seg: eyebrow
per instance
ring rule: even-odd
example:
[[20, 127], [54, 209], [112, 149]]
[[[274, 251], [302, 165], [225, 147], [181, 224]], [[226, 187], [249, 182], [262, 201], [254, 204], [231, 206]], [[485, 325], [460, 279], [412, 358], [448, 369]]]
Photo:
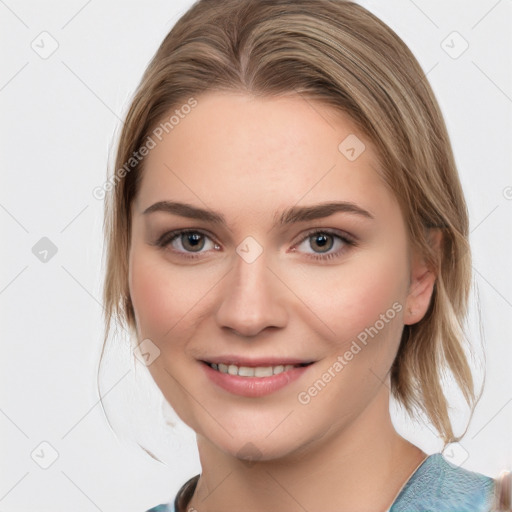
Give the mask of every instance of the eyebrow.
[[[285, 210], [278, 216], [278, 211], [274, 215], [274, 225], [286, 225], [323, 218], [338, 212], [342, 212], [361, 216], [370, 219], [376, 218], [371, 213], [355, 204], [350, 202], [328, 202], [315, 205], [307, 206], [294, 206]], [[188, 218], [210, 222], [214, 224], [227, 226], [227, 223], [223, 215], [212, 210], [200, 208], [186, 203], [171, 201], [160, 201], [145, 209], [142, 213], [144, 216], [156, 212], [163, 212]]]

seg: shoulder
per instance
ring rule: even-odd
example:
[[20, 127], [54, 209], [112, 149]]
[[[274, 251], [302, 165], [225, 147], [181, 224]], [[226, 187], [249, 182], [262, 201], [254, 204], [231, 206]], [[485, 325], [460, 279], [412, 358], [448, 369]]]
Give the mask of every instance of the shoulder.
[[168, 503], [166, 504], [161, 504], [146, 511], [147, 512], [174, 512], [174, 507], [173, 503]]
[[413, 475], [400, 492], [389, 512], [418, 512], [426, 510], [433, 512], [443, 511], [470, 512], [487, 512], [491, 510], [494, 493], [495, 479], [479, 473], [470, 471], [447, 461], [440, 452], [429, 456]]

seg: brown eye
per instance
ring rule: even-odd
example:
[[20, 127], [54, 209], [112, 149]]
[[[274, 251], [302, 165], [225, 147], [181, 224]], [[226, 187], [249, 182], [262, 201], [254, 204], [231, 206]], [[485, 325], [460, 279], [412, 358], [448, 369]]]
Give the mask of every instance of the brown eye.
[[332, 248], [334, 244], [333, 235], [326, 233], [317, 233], [309, 237], [311, 241], [310, 244], [311, 248], [317, 252], [327, 252]]
[[187, 233], [182, 233], [180, 237], [183, 248], [187, 251], [195, 252], [203, 249], [205, 244], [205, 237], [201, 233], [195, 232], [189, 232]]
[[294, 247], [294, 253], [296, 249], [307, 257], [317, 261], [322, 262], [336, 258], [340, 258], [357, 245], [356, 239], [352, 236], [345, 232], [341, 232], [321, 229], [317, 229], [306, 234], [298, 245]]
[[192, 230], [178, 230], [166, 233], [154, 243], [162, 249], [167, 249], [176, 254], [186, 257], [198, 257], [212, 250], [219, 251], [221, 247], [212, 240], [210, 236], [200, 231]]

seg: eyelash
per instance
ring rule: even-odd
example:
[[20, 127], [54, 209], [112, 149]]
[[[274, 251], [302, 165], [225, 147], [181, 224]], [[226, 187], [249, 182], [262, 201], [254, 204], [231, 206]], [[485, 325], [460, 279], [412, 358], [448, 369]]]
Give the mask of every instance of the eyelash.
[[[315, 235], [329, 235], [339, 239], [345, 244], [345, 247], [335, 252], [331, 252], [323, 254], [319, 253], [307, 253], [306, 256], [317, 261], [326, 261], [340, 256], [350, 247], [357, 246], [356, 239], [345, 233], [342, 235], [330, 229], [314, 229], [306, 234], [296, 245], [300, 245], [309, 238]], [[164, 233], [155, 243], [155, 245], [162, 249], [166, 249], [173, 241], [182, 235], [187, 234], [199, 234], [208, 238], [217, 244], [210, 235], [200, 230], [185, 229]], [[184, 252], [172, 250], [172, 252], [182, 257], [189, 259], [199, 259], [203, 253], [198, 253], [194, 254], [189, 252]]]

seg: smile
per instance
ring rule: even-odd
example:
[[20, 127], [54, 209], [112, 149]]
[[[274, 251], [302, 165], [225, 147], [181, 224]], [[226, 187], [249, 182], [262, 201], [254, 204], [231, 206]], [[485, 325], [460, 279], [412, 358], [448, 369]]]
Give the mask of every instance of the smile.
[[312, 363], [303, 363], [295, 365], [288, 364], [284, 365], [251, 367], [245, 366], [238, 366], [233, 364], [213, 363], [208, 363], [211, 368], [220, 372], [220, 373], [244, 377], [254, 377], [258, 378], [267, 377], [291, 370], [294, 368], [306, 366]]
[[290, 364], [271, 364], [260, 361], [259, 365], [247, 366], [227, 361], [223, 363], [202, 361], [201, 365], [208, 378], [215, 388], [226, 391], [230, 394], [254, 398], [261, 397], [277, 392], [299, 378], [312, 366], [313, 362]]

